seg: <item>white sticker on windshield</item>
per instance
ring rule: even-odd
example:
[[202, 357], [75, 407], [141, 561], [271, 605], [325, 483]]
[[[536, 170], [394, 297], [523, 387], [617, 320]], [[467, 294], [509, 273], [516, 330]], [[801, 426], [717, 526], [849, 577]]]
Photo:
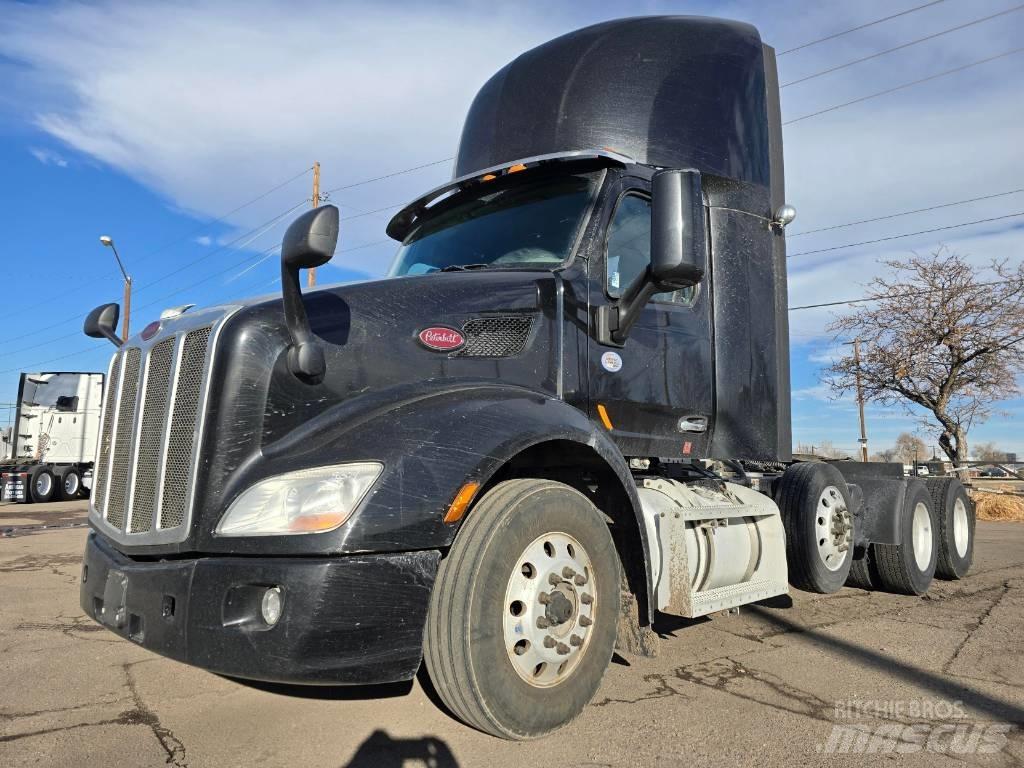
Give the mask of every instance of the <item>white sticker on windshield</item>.
[[606, 351], [601, 357], [601, 365], [606, 371], [614, 373], [622, 369], [622, 359], [619, 354], [613, 351]]

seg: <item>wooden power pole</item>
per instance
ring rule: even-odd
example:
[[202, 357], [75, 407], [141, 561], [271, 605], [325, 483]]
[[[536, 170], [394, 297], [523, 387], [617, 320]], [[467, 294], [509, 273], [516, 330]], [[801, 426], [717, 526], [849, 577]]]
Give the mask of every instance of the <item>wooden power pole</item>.
[[866, 432], [866, 427], [863, 391], [861, 379], [860, 358], [860, 339], [856, 339], [852, 342], [855, 368], [856, 393], [858, 404], [860, 428], [860, 449], [862, 462], [868, 462], [868, 442]]
[[[312, 208], [317, 208], [319, 204], [320, 192], [320, 164], [318, 161], [313, 164]], [[315, 267], [308, 270], [307, 275], [307, 286], [312, 289], [316, 284], [316, 269]]]

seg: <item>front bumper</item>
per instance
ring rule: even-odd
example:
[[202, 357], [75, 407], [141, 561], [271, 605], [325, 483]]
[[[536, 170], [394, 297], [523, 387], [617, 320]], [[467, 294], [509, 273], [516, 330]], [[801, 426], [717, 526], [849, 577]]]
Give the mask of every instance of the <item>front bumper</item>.
[[[80, 594], [81, 607], [88, 615], [116, 633], [156, 653], [225, 675], [276, 682], [311, 684], [378, 684], [411, 679], [420, 665], [426, 612], [440, 557], [439, 551], [360, 555], [329, 558], [276, 558], [208, 557], [160, 561], [139, 561], [124, 557], [99, 535], [91, 532], [86, 545]], [[260, 601], [265, 589], [279, 586], [283, 596], [282, 616], [270, 627], [261, 618]]]

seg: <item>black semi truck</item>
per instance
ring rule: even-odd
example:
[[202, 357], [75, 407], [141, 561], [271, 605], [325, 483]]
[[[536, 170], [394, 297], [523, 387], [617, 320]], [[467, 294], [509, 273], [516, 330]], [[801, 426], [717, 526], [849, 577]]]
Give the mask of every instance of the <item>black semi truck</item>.
[[470, 105], [451, 181], [411, 202], [386, 227], [400, 245], [387, 278], [300, 293], [299, 273], [330, 260], [338, 237], [338, 210], [326, 205], [301, 216], [287, 229], [282, 246], [283, 297], [167, 315], [129, 340], [116, 338], [117, 304], [97, 307], [84, 330], [119, 345], [109, 369], [81, 587], [82, 609], [118, 634], [161, 654], [229, 676], [290, 683], [362, 685], [410, 680], [423, 664], [443, 703], [464, 722], [499, 737], [522, 739], [546, 734], [578, 716], [597, 689], [617, 642], [644, 640], [657, 611], [697, 617], [800, 589], [829, 593], [847, 584], [921, 594], [936, 574], [958, 579], [972, 563], [974, 508], [956, 480], [904, 478], [901, 465], [795, 461], [791, 449], [785, 226], [795, 213], [784, 202], [782, 138], [774, 52], [748, 24], [698, 17], [646, 17], [607, 22], [568, 34], [524, 53], [488, 80]]

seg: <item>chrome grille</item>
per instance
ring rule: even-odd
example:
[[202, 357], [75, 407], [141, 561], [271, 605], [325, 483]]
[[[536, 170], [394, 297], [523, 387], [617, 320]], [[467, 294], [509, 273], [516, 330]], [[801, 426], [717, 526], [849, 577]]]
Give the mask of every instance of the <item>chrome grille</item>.
[[132, 533], [146, 532], [151, 528], [154, 517], [160, 458], [167, 413], [168, 392], [175, 342], [175, 338], [167, 338], [154, 346], [149, 354], [138, 450], [136, 455], [132, 503], [129, 528]]
[[504, 357], [518, 355], [523, 351], [529, 337], [534, 318], [527, 316], [504, 316], [472, 319], [464, 324], [463, 329], [466, 340], [465, 346], [451, 356], [455, 357]]
[[165, 464], [160, 520], [160, 528], [171, 528], [181, 525], [184, 519], [187, 503], [186, 493], [195, 445], [195, 429], [210, 328], [203, 328], [189, 333], [185, 338], [174, 402], [174, 415], [170, 428]]
[[106, 508], [105, 503], [111, 444], [111, 438], [115, 406], [117, 401], [116, 396], [119, 389], [121, 365], [123, 355], [119, 351], [113, 358], [107, 380], [108, 384], [105, 403], [102, 418], [102, 423], [94, 474], [95, 482], [91, 494], [99, 516], [105, 517]]
[[112, 361], [103, 414], [93, 490], [91, 515], [96, 525], [114, 540], [129, 544], [149, 545], [185, 541], [190, 528], [199, 442], [207, 395], [207, 384], [217, 333], [233, 310], [220, 309], [203, 311], [174, 320], [168, 332], [148, 343], [132, 338], [132, 346], [120, 350]]
[[141, 358], [141, 349], [132, 348], [125, 351], [124, 366], [124, 377], [120, 392], [113, 447], [113, 458], [109, 481], [110, 485], [107, 502], [106, 515], [108, 523], [117, 528], [123, 528], [126, 515], [126, 503], [132, 441], [134, 431], [138, 381]]

